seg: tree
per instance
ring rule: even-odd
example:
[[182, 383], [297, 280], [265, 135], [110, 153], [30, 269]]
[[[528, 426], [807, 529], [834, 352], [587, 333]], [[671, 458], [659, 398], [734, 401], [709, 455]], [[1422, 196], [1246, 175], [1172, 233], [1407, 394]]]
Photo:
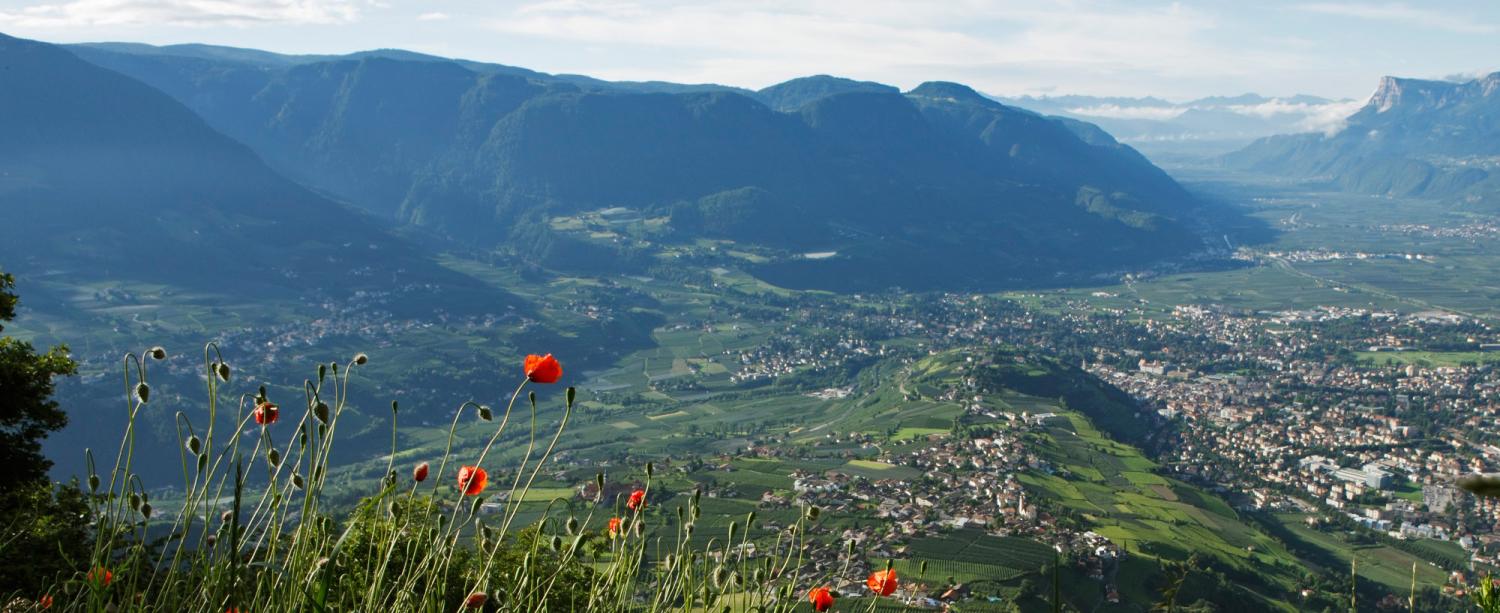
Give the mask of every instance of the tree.
[[[0, 338], [0, 465], [7, 468], [0, 472], [0, 501], [8, 497], [21, 486], [46, 482], [47, 471], [52, 464], [41, 454], [41, 441], [48, 433], [66, 426], [67, 416], [51, 398], [54, 390], [54, 377], [74, 374], [77, 365], [68, 355], [67, 346], [55, 347], [39, 355], [29, 343], [7, 336]], [[10, 274], [0, 273], [0, 322], [10, 321], [14, 318], [18, 297], [13, 291], [14, 279]], [[0, 323], [0, 333], [5, 327]]]
[[[29, 343], [10, 337], [0, 337], [0, 465], [6, 468], [0, 472], [0, 596], [14, 590], [34, 593], [56, 578], [58, 574], [72, 571], [88, 560], [88, 502], [75, 483], [54, 489], [46, 474], [52, 463], [41, 454], [41, 439], [67, 424], [67, 418], [52, 398], [54, 377], [72, 374], [77, 369], [65, 346], [55, 347], [39, 355]], [[0, 323], [14, 319], [17, 302], [12, 275], [0, 273]]]

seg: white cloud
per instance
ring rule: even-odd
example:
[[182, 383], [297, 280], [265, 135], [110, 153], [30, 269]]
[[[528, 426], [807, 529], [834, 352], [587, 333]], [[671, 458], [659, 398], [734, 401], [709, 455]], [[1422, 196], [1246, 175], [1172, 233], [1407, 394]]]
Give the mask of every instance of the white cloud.
[[1217, 79], [1304, 66], [1307, 60], [1291, 50], [1230, 49], [1211, 35], [1218, 25], [1213, 15], [1184, 5], [1088, 0], [1072, 0], [1060, 6], [1020, 1], [955, 0], [937, 3], [914, 3], [891, 0], [770, 1], [748, 4], [726, 0], [645, 0], [633, 3], [598, 3], [585, 0], [546, 0], [523, 5], [488, 22], [492, 29], [513, 35], [599, 48], [638, 47], [672, 55], [669, 66], [656, 65], [650, 75], [628, 66], [601, 67], [598, 63], [552, 67], [559, 72], [584, 72], [605, 78], [727, 82], [747, 86], [767, 85], [795, 76], [819, 73], [884, 80], [906, 87], [928, 79], [960, 80], [983, 90], [997, 92], [1036, 91], [1057, 75], [1096, 82], [1099, 90], [1138, 86], [1148, 80], [1195, 78]]
[[359, 5], [351, 0], [73, 0], [68, 2], [43, 3], [0, 12], [0, 25], [35, 28], [59, 28], [97, 26], [145, 26], [164, 25], [187, 26], [241, 26], [283, 24], [331, 24], [352, 22], [359, 17]]
[[417, 16], [418, 21], [444, 21], [451, 18], [449, 14], [442, 12], [426, 12]]
[[1081, 116], [1117, 119], [1145, 119], [1163, 121], [1174, 119], [1186, 112], [1189, 108], [1180, 106], [1122, 106], [1114, 104], [1103, 104], [1095, 106], [1066, 109], [1068, 113]]
[[1302, 118], [1295, 122], [1296, 129], [1311, 132], [1322, 132], [1329, 135], [1335, 134], [1343, 129], [1347, 118], [1362, 107], [1366, 102], [1359, 100], [1332, 101], [1320, 104], [1292, 103], [1277, 98], [1262, 103], [1251, 105], [1232, 105], [1223, 108], [1235, 113], [1267, 119], [1290, 116]]
[[1489, 34], [1500, 33], [1500, 26], [1445, 9], [1435, 9], [1419, 8], [1400, 3], [1369, 4], [1365, 3], [1313, 3], [1297, 6], [1299, 10], [1323, 14], [1391, 22], [1408, 26], [1412, 25], [1464, 34]]

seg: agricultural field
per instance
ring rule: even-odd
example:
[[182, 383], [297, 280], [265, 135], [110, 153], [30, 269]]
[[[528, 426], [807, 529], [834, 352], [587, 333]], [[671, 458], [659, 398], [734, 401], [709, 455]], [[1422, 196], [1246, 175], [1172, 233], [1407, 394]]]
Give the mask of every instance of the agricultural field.
[[1404, 593], [1410, 589], [1414, 563], [1418, 586], [1436, 586], [1445, 584], [1448, 573], [1415, 555], [1389, 546], [1352, 544], [1341, 535], [1310, 528], [1302, 521], [1308, 516], [1297, 513], [1284, 513], [1275, 516], [1284, 526], [1303, 541], [1324, 551], [1344, 564], [1346, 573], [1351, 556], [1358, 556], [1357, 571], [1360, 577], [1379, 583], [1394, 593]]

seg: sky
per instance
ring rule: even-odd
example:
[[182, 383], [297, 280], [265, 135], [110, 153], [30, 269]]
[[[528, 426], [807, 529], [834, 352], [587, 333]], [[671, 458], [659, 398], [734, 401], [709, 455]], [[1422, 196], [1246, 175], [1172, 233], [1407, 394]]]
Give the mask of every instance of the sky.
[[957, 81], [997, 96], [1078, 94], [1158, 97], [1174, 100], [1252, 92], [1278, 97], [1300, 93], [1365, 100], [1383, 75], [1429, 78], [1472, 76], [1500, 69], [1500, 3], [1493, 0], [1396, 2], [1373, 1], [1235, 1], [1163, 2], [1152, 0], [1015, 1], [1011, 0], [640, 0], [628, 3], [581, 0], [498, 1], [418, 0], [0, 0], [0, 33], [52, 42], [124, 41], [163, 44], [198, 42], [292, 53], [341, 53], [377, 48], [395, 48], [523, 67], [545, 72], [584, 74], [606, 79], [717, 83], [756, 89], [799, 76], [827, 74], [886, 83], [907, 89], [927, 80]]

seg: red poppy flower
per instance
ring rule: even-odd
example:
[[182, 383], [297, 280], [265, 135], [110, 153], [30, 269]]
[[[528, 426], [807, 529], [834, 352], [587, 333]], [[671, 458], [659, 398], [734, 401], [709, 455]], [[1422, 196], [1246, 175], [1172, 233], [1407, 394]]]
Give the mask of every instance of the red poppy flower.
[[423, 482], [427, 478], [429, 471], [429, 465], [427, 462], [423, 462], [415, 467], [413, 471], [413, 479], [417, 482]]
[[622, 524], [621, 518], [617, 517], [613, 517], [609, 520], [607, 529], [610, 538], [616, 538], [619, 534]]
[[533, 354], [526, 356], [524, 363], [524, 371], [527, 378], [532, 382], [550, 384], [559, 380], [562, 375], [562, 368], [559, 362], [550, 353], [543, 356]]
[[253, 416], [256, 423], [263, 426], [275, 423], [279, 418], [279, 407], [273, 403], [267, 402], [261, 402], [256, 405], [253, 411]]
[[487, 600], [487, 595], [483, 592], [476, 591], [470, 594], [465, 600], [464, 604], [465, 608], [476, 609], [483, 607]]
[[98, 582], [107, 587], [112, 581], [112, 573], [110, 570], [100, 567], [88, 571], [86, 578], [87, 582]]
[[41, 596], [36, 603], [40, 609], [49, 609], [54, 603], [53, 597], [49, 594]]
[[835, 598], [827, 587], [817, 587], [810, 591], [808, 597], [813, 606], [814, 610], [820, 613], [825, 612], [832, 608]]
[[458, 486], [466, 496], [473, 496], [477, 495], [483, 491], [487, 484], [487, 472], [480, 467], [474, 466], [463, 466], [458, 473]]
[[896, 591], [898, 584], [897, 576], [894, 569], [872, 572], [867, 579], [867, 586], [875, 593], [881, 596], [888, 596], [892, 594]]
[[634, 511], [640, 511], [645, 505], [645, 500], [646, 494], [644, 490], [637, 489], [631, 493], [626, 503], [627, 509]]

